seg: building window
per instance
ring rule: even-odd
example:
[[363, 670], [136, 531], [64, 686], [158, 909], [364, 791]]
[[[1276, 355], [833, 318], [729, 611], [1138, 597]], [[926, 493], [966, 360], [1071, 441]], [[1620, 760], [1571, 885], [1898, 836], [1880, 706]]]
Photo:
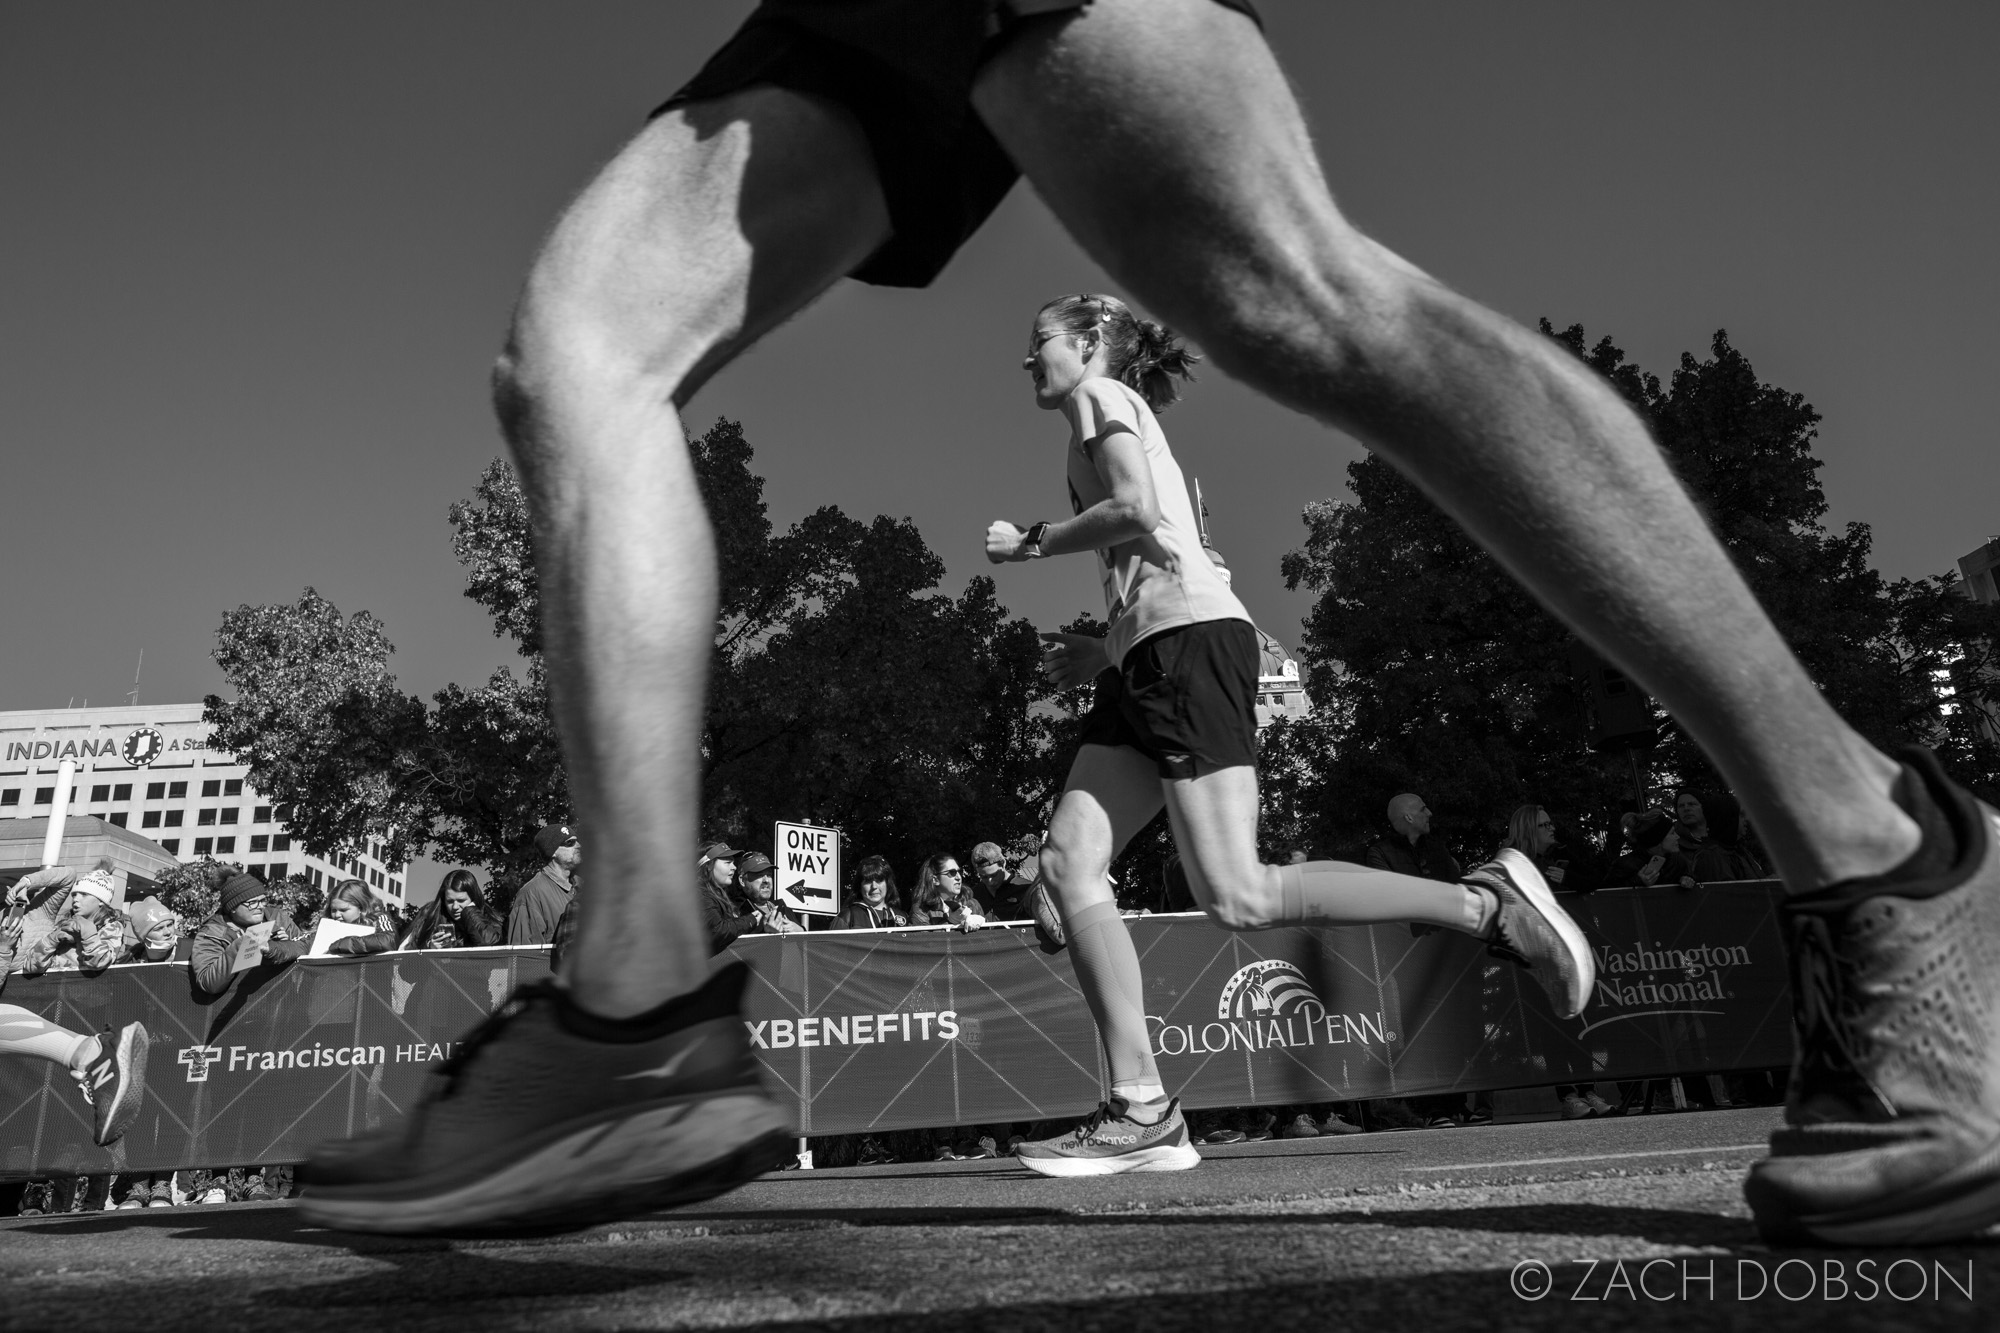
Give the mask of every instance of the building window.
[[382, 886], [382, 876], [379, 871], [370, 870], [369, 875], [370, 884], [378, 888]]
[[0, 791], [0, 805], [11, 806], [18, 806], [21, 788], [10, 788]]
[[227, 825], [237, 824], [241, 807], [230, 807], [220, 810], [220, 823]]
[[167, 799], [173, 800], [186, 798], [187, 794], [188, 783], [183, 780], [169, 783], [167, 794]]
[[128, 816], [127, 812], [114, 812], [110, 817], [109, 822], [113, 825], [122, 828], [127, 827]]
[[220, 797], [221, 792], [221, 780], [207, 780], [202, 783], [201, 790], [201, 797], [206, 798]]
[[212, 826], [216, 823], [216, 810], [212, 808], [205, 808], [198, 811], [197, 825], [205, 827]]
[[146, 800], [152, 800], [165, 799], [166, 786], [165, 782], [154, 782], [148, 784], [146, 790]]
[[218, 854], [226, 855], [235, 853], [235, 837], [221, 837], [216, 840], [216, 850]]
[[200, 837], [195, 839], [193, 844], [194, 854], [198, 856], [211, 854], [213, 847], [213, 839], [206, 837]]
[[271, 823], [272, 808], [268, 805], [260, 805], [253, 808], [252, 823]]
[[268, 835], [258, 834], [251, 837], [249, 843], [249, 851], [253, 854], [266, 852], [270, 849]]
[[109, 784], [96, 784], [92, 787], [90, 800], [94, 803], [109, 801], [111, 788]]
[[395, 880], [391, 880], [389, 886], [391, 893], [400, 898], [403, 892], [403, 887], [401, 881]]
[[142, 816], [142, 827], [149, 829], [160, 827], [161, 811], [145, 811]]
[[270, 872], [272, 880], [281, 880], [287, 878], [288, 872], [288, 865], [284, 862], [273, 862], [270, 868]]
[[277, 834], [272, 836], [272, 850], [281, 852], [290, 850], [291, 838], [286, 834]]
[[238, 778], [225, 781], [223, 795], [230, 797], [241, 796], [243, 788], [243, 781]]
[[165, 823], [167, 827], [173, 828], [182, 827], [185, 812], [180, 810], [165, 811]]
[[180, 839], [169, 839], [161, 842], [162, 848], [170, 855], [178, 856], [180, 844]]
[[43, 804], [49, 804], [53, 803], [54, 787], [36, 788], [34, 803], [38, 805]]
[[263, 863], [255, 863], [246, 866], [247, 872], [261, 879], [267, 879], [267, 866]]
[[113, 788], [112, 800], [118, 802], [130, 801], [132, 795], [133, 785], [129, 783], [116, 784]]

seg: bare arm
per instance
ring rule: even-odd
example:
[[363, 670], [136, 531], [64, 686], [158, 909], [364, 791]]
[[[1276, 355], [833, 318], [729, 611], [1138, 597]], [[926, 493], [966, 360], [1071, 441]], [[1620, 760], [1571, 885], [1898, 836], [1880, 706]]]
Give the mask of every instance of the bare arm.
[[[1111, 494], [1069, 519], [1049, 524], [1040, 543], [1039, 555], [1052, 556], [1109, 547], [1151, 534], [1160, 524], [1160, 508], [1140, 439], [1122, 424], [1113, 423], [1105, 432], [1084, 444], [1086, 452]], [[1033, 558], [1023, 552], [1027, 531], [1003, 519], [990, 525], [985, 545], [990, 562], [1002, 563]]]

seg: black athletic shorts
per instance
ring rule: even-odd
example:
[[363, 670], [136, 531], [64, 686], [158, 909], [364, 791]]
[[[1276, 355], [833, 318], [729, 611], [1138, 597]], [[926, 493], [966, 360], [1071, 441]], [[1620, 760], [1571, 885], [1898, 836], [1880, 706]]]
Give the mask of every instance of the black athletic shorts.
[[[761, 83], [825, 97], [854, 113], [869, 141], [892, 224], [892, 237], [851, 275], [877, 285], [920, 287], [928, 284], [999, 203], [1020, 173], [971, 107], [970, 92], [979, 67], [1011, 27], [1033, 16], [1085, 8], [1091, 0], [764, 0], [738, 31], [654, 116], [685, 103], [715, 98]], [[1215, 0], [1226, 7], [1258, 18], [1251, 0]]]
[[1081, 744], [1131, 747], [1153, 759], [1162, 779], [1185, 779], [1226, 767], [1254, 765], [1257, 755], [1255, 704], [1261, 653], [1256, 631], [1249, 622], [1238, 620], [1205, 621], [1161, 632], [1133, 645], [1120, 668], [1107, 669], [1097, 677], [1094, 703], [1084, 722]]

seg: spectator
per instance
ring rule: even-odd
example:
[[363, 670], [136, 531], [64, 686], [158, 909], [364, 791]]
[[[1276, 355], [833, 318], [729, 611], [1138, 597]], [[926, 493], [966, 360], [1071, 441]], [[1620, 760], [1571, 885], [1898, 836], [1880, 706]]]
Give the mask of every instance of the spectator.
[[1624, 822], [1625, 839], [1631, 849], [1614, 864], [1611, 875], [1613, 883], [1629, 887], [1649, 887], [1660, 884], [1677, 885], [1683, 888], [1699, 887], [1692, 865], [1680, 851], [1677, 827], [1673, 817], [1662, 812], [1626, 815]]
[[107, 862], [81, 876], [71, 868], [55, 867], [24, 877], [15, 890], [21, 902], [40, 902], [23, 914], [15, 967], [26, 976], [53, 971], [98, 970], [118, 963], [162, 960], [170, 956], [178, 938], [177, 924], [170, 916], [157, 920], [142, 940], [125, 914], [112, 905], [117, 891]]
[[342, 937], [331, 942], [327, 947], [330, 955], [357, 956], [384, 952], [396, 948], [402, 924], [389, 905], [379, 900], [369, 885], [358, 879], [348, 879], [335, 886], [328, 897], [326, 917], [343, 924], [369, 926], [373, 930], [368, 934]]
[[1500, 845], [1502, 849], [1512, 848], [1527, 856], [1554, 890], [1589, 894], [1602, 886], [1602, 870], [1588, 845], [1581, 842], [1571, 843], [1561, 838], [1553, 820], [1544, 807], [1530, 804], [1518, 807], [1510, 818], [1507, 836]]
[[769, 858], [760, 853], [751, 853], [742, 858], [738, 873], [739, 889], [755, 922], [752, 932], [778, 934], [804, 932], [806, 927], [799, 916], [777, 900], [775, 893], [775, 870]]
[[998, 844], [986, 840], [973, 847], [971, 854], [971, 881], [968, 886], [979, 905], [979, 909], [989, 922], [1027, 920], [1030, 913], [1023, 899], [1033, 881], [1017, 882], [1012, 878], [1006, 854]]
[[472, 871], [456, 868], [445, 875], [435, 898], [415, 913], [408, 926], [401, 932], [399, 949], [423, 950], [489, 947], [502, 943], [503, 929]]
[[986, 924], [986, 919], [973, 895], [967, 891], [964, 873], [957, 857], [947, 852], [928, 858], [921, 870], [910, 913], [910, 923], [917, 925], [948, 924], [969, 932]]
[[1462, 877], [1462, 870], [1441, 837], [1431, 831], [1432, 812], [1420, 796], [1408, 792], [1396, 795], [1387, 806], [1390, 832], [1368, 847], [1365, 864], [1373, 868], [1445, 882], [1458, 882]]
[[559, 923], [576, 890], [575, 873], [582, 860], [581, 844], [568, 825], [553, 824], [542, 827], [534, 837], [534, 846], [546, 864], [522, 886], [515, 899], [507, 922], [506, 943], [512, 945], [552, 944]]
[[1741, 810], [1732, 797], [1704, 795], [1688, 790], [1676, 792], [1674, 813], [1680, 853], [1690, 861], [1695, 879], [1705, 883], [1761, 878], [1765, 872], [1757, 859], [1741, 846]]
[[696, 865], [712, 955], [720, 953], [743, 934], [756, 930], [758, 923], [756, 916], [744, 908], [732, 891], [738, 879], [737, 851], [719, 842], [706, 846]]
[[194, 930], [191, 957], [193, 977], [197, 989], [208, 995], [224, 991], [235, 972], [260, 963], [288, 963], [300, 957], [309, 946], [305, 934], [283, 909], [270, 909], [265, 882], [249, 874], [238, 874], [221, 886], [218, 911]]
[[841, 929], [882, 929], [907, 926], [912, 923], [896, 901], [899, 896], [892, 868], [882, 856], [872, 855], [862, 860], [857, 869], [858, 891], [837, 919]]

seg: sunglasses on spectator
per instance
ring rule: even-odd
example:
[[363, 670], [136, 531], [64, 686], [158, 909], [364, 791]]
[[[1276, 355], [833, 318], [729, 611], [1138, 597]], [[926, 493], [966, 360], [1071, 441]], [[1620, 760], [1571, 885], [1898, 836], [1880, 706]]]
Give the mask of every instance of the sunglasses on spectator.
[[957, 877], [962, 877], [963, 871], [958, 867], [943, 868], [938, 872], [940, 876]]

